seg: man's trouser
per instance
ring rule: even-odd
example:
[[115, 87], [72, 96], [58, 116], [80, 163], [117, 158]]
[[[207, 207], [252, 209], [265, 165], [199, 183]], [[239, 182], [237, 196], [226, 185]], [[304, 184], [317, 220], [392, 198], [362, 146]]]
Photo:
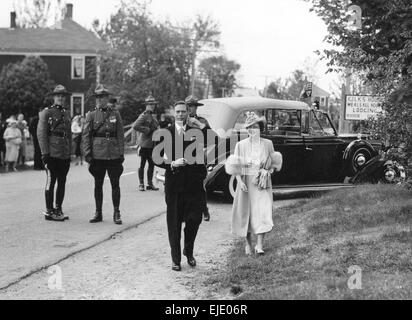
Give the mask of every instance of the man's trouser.
[[46, 206], [47, 210], [52, 210], [54, 201], [54, 190], [57, 181], [56, 198], [56, 207], [61, 209], [64, 200], [65, 190], [66, 178], [70, 168], [70, 159], [49, 158], [47, 165], [45, 167], [47, 176], [45, 192], [45, 196]]
[[199, 227], [202, 221], [202, 215], [203, 207], [202, 203], [203, 192], [197, 192], [195, 193], [179, 193], [166, 195], [167, 211], [167, 221], [169, 241], [171, 250], [172, 261], [177, 264], [180, 264], [181, 260], [181, 231], [182, 223], [185, 222], [184, 237], [184, 251], [187, 257], [193, 256], [194, 246], [195, 241]]
[[111, 183], [112, 191], [112, 200], [114, 209], [119, 209], [120, 203], [121, 194], [120, 187], [120, 178], [122, 174], [124, 169], [120, 159], [115, 160], [92, 160], [89, 167], [89, 171], [94, 178], [95, 182], [94, 197], [95, 195], [96, 212], [102, 212], [103, 196], [103, 189], [104, 179], [107, 171]]
[[140, 150], [139, 154], [141, 158], [141, 161], [138, 173], [139, 181], [139, 185], [144, 185], [144, 172], [146, 164], [146, 162], [148, 163], [147, 180], [148, 185], [152, 185], [153, 183], [154, 165], [155, 167], [152, 157], [153, 148], [140, 148]]

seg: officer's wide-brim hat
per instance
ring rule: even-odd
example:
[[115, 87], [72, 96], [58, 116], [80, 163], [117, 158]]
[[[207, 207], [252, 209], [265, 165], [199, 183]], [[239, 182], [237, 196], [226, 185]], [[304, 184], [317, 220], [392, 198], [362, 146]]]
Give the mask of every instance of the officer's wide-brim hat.
[[93, 95], [91, 96], [94, 97], [98, 97], [111, 96], [112, 94], [107, 88], [100, 84], [100, 85], [97, 86]]
[[47, 96], [51, 96], [60, 95], [69, 96], [73, 93], [68, 92], [66, 88], [62, 85], [57, 85], [54, 89], [53, 91], [48, 93]]
[[263, 116], [260, 117], [255, 114], [254, 112], [250, 112], [247, 117], [244, 125], [245, 129], [246, 129], [256, 124], [262, 123], [264, 126], [266, 123], [266, 118]]
[[185, 99], [185, 103], [189, 106], [199, 107], [200, 106], [204, 106], [204, 104], [200, 103], [199, 103], [197, 98], [193, 96], [190, 96]]
[[154, 97], [150, 95], [150, 96], [145, 99], [145, 105], [157, 105], [159, 102], [155, 100], [155, 98]]

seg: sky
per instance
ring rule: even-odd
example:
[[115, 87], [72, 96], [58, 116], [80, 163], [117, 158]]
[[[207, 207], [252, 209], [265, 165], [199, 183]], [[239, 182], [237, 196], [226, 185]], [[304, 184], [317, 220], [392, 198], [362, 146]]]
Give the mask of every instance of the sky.
[[[196, 15], [210, 15], [220, 24], [222, 49], [227, 57], [240, 63], [242, 67], [238, 74], [238, 82], [246, 87], [262, 89], [266, 83], [281, 77], [286, 78], [297, 68], [304, 68], [305, 60], [315, 64], [318, 58], [313, 51], [325, 49], [326, 45], [323, 40], [327, 33], [326, 27], [322, 20], [313, 13], [309, 12], [310, 4], [302, 0], [152, 0], [149, 7], [155, 19], [163, 20], [167, 19], [176, 22], [193, 20]], [[91, 28], [92, 21], [97, 18], [101, 21], [106, 21], [119, 5], [120, 0], [71, 0], [74, 6], [74, 20], [87, 28]], [[325, 62], [319, 61], [314, 69], [316, 74], [316, 84], [329, 91], [336, 91], [337, 75], [325, 75], [326, 67]], [[13, 3], [24, 0], [0, 0], [0, 27], [9, 27], [10, 13], [13, 9]]]

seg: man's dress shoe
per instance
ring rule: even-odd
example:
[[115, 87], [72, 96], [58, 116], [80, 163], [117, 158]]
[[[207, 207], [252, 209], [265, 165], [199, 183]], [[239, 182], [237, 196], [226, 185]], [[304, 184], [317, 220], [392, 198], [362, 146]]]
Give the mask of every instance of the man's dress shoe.
[[180, 264], [177, 264], [173, 263], [172, 268], [173, 271], [181, 271], [181, 267]]

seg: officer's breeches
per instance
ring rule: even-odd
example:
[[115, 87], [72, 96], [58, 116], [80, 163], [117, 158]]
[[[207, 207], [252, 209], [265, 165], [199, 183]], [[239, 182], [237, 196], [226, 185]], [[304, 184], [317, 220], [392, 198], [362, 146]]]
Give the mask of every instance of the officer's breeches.
[[53, 209], [54, 195], [54, 191], [56, 182], [57, 182], [56, 199], [56, 207], [61, 208], [64, 199], [65, 191], [66, 178], [70, 167], [70, 159], [66, 160], [54, 158], [50, 158], [48, 163], [46, 167], [47, 180], [46, 181], [45, 195], [46, 207], [49, 210]]
[[102, 212], [103, 194], [103, 189], [104, 179], [107, 171], [111, 183], [112, 191], [112, 197], [113, 207], [118, 209], [120, 206], [121, 191], [120, 190], [120, 178], [124, 170], [123, 166], [119, 160], [92, 160], [89, 171], [93, 176], [95, 180], [95, 188], [94, 193], [95, 197], [96, 209], [97, 212]]
[[140, 152], [141, 161], [138, 173], [139, 177], [139, 183], [144, 186], [144, 169], [145, 171], [146, 161], [148, 164], [147, 179], [148, 185], [152, 184], [153, 180], [154, 168], [155, 165], [152, 159], [152, 155], [153, 149], [151, 148], [142, 148], [141, 147]]

